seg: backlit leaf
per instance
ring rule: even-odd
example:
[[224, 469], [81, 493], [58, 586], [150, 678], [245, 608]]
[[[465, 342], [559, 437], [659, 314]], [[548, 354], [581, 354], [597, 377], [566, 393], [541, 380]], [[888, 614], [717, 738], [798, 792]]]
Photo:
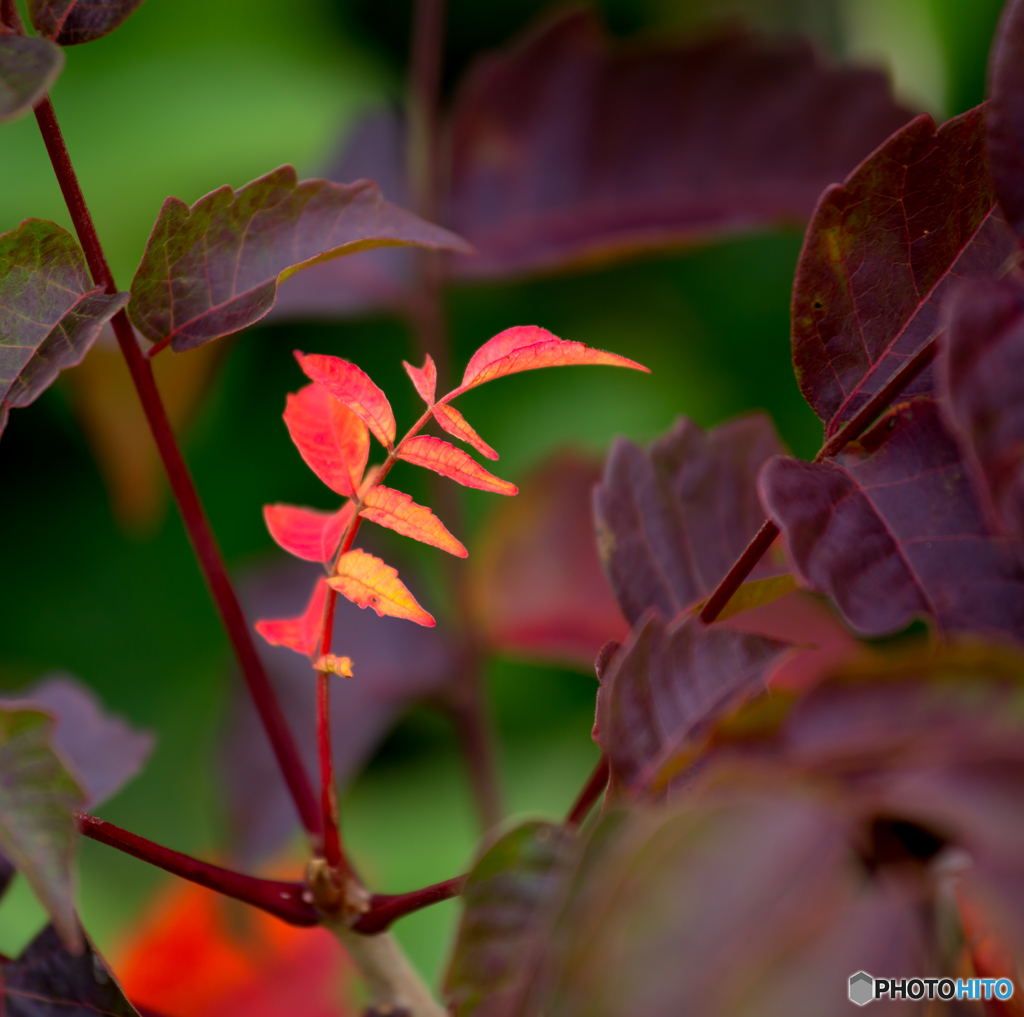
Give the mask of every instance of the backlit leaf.
[[1019, 0], [1011, 0], [1005, 7], [995, 40], [990, 73], [990, 97], [986, 109], [988, 149], [996, 195], [1007, 219], [1020, 236], [1024, 236], [1024, 4]]
[[[101, 328], [127, 301], [127, 293], [108, 295], [93, 287], [81, 249], [68, 232], [52, 222], [29, 218], [16, 229], [0, 235], [0, 433], [6, 424], [9, 407], [29, 406], [54, 380], [61, 370], [79, 363], [97, 337]], [[9, 37], [1, 36], [0, 45]]]
[[322, 634], [323, 618], [327, 594], [327, 577], [321, 577], [317, 581], [304, 613], [296, 618], [269, 620], [260, 620], [255, 623], [255, 629], [269, 644], [276, 646], [284, 646], [310, 657], [315, 653]]
[[428, 406], [434, 404], [436, 392], [437, 372], [433, 359], [427, 353], [423, 368], [417, 368], [403, 360], [404, 367], [418, 393]]
[[989, 630], [1024, 638], [1024, 567], [1012, 542], [992, 532], [971, 483], [971, 471], [952, 437], [945, 431], [936, 402], [924, 395], [894, 408], [858, 443], [853, 443], [833, 461], [808, 463], [782, 457], [771, 460], [761, 474], [761, 489], [767, 510], [783, 531], [789, 556], [802, 583], [830, 595], [850, 625], [861, 634], [875, 636], [899, 631], [916, 616], [932, 618], [941, 630]]
[[[706, 432], [683, 417], [670, 433], [654, 442], [647, 451], [621, 438], [614, 444], [594, 498], [601, 554], [624, 615], [633, 624], [652, 606], [669, 620], [710, 595], [762, 524], [765, 516], [757, 494], [757, 473], [765, 461], [782, 452], [782, 445], [769, 418], [754, 413]], [[767, 556], [751, 576], [757, 580], [780, 570]]]
[[287, 397], [284, 419], [290, 435], [304, 460], [322, 481], [337, 493], [347, 497], [354, 497], [359, 487], [369, 454], [369, 440], [366, 426], [356, 414], [323, 387], [314, 383]]
[[477, 463], [465, 452], [440, 439], [430, 436], [418, 435], [402, 443], [398, 457], [409, 462], [432, 470], [465, 486], [511, 496], [518, 492], [516, 486], [491, 474]]
[[298, 182], [294, 169], [285, 165], [235, 192], [226, 185], [200, 199], [191, 208], [175, 197], [165, 201], [132, 284], [131, 318], [142, 333], [154, 343], [170, 337], [174, 350], [183, 351], [244, 328], [263, 317], [274, 304], [278, 284], [295, 271], [328, 259], [383, 245], [413, 245], [439, 249], [467, 249], [463, 241], [384, 201], [377, 186], [365, 180], [348, 186], [318, 179]]
[[382, 444], [390, 449], [395, 439], [396, 427], [391, 406], [384, 394], [360, 368], [337, 357], [316, 354], [304, 355], [296, 350], [295, 356], [303, 370], [309, 378], [323, 387], [361, 418]]
[[116, 976], [88, 939], [77, 955], [69, 953], [53, 926], [46, 926], [16, 959], [0, 964], [0, 984], [2, 988], [2, 1012], [10, 1017], [48, 1017], [58, 1013], [64, 1017], [139, 1017], [138, 1012], [129, 1002]]
[[0, 708], [0, 849], [24, 876], [40, 901], [46, 908], [64, 943], [75, 952], [81, 951], [82, 939], [74, 907], [72, 868], [77, 837], [72, 813], [84, 806], [85, 797], [51, 746], [52, 718], [39, 710]]
[[45, 94], [59, 75], [64, 66], [65, 58], [60, 48], [42, 38], [2, 33], [0, 37], [0, 123], [9, 120], [28, 112]]
[[504, 375], [523, 371], [548, 367], [595, 364], [633, 368], [649, 373], [649, 369], [624, 357], [604, 351], [590, 348], [581, 343], [558, 339], [546, 330], [535, 326], [518, 326], [506, 330], [493, 337], [474, 354], [467, 365], [461, 385], [452, 396]]
[[[1015, 246], [1015, 237], [995, 210], [985, 146], [984, 111], [980, 106], [938, 127], [924, 114], [895, 134], [840, 184], [823, 193], [807, 232], [794, 283], [792, 308], [794, 364], [802, 393], [833, 434], [879, 391], [900, 367], [938, 333], [943, 302], [960, 279], [991, 274], [1001, 267]], [[908, 396], [931, 390], [930, 370], [905, 390]]]
[[295, 556], [310, 561], [329, 562], [337, 549], [346, 526], [352, 515], [353, 505], [349, 503], [333, 514], [284, 504], [265, 505], [263, 512], [268, 531], [279, 546]]
[[438, 547], [458, 557], [467, 557], [468, 553], [463, 545], [451, 535], [429, 508], [414, 503], [411, 497], [399, 491], [376, 485], [366, 493], [364, 506], [360, 514], [371, 521], [419, 541]]
[[421, 607], [399, 578], [397, 571], [378, 558], [359, 549], [353, 549], [340, 557], [335, 575], [326, 580], [331, 587], [361, 608], [372, 607], [378, 615], [407, 619], [428, 627], [435, 625], [433, 617]]
[[469, 444], [485, 457], [495, 461], [499, 458], [498, 453], [485, 442], [456, 408], [442, 402], [434, 408], [434, 417], [442, 428], [450, 434]]

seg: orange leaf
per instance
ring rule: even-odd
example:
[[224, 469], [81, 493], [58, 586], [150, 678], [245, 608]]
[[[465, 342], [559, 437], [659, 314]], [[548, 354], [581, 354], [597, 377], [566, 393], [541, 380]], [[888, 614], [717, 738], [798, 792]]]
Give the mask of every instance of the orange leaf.
[[350, 658], [346, 656], [339, 657], [334, 654], [327, 654], [318, 658], [313, 667], [316, 671], [332, 673], [340, 677], [349, 678], [353, 677], [352, 663]]
[[299, 351], [295, 351], [295, 355], [304, 372], [315, 382], [322, 386], [361, 418], [382, 444], [389, 448], [394, 444], [396, 425], [391, 407], [382, 390], [358, 367], [338, 357], [314, 354], [304, 355]]
[[588, 347], [583, 344], [559, 339], [546, 330], [536, 326], [518, 326], [503, 331], [483, 345], [469, 361], [460, 388], [445, 399], [506, 374], [547, 367], [592, 364], [600, 364], [632, 368], [649, 373], [649, 369], [622, 356]]
[[476, 462], [465, 452], [438, 438], [420, 435], [402, 443], [398, 458], [429, 469], [469, 487], [506, 495], [515, 495], [518, 489], [514, 485], [491, 474]]
[[369, 442], [365, 424], [356, 414], [319, 385], [311, 384], [296, 393], [288, 395], [284, 419], [290, 435], [304, 460], [322, 481], [336, 493], [352, 498], [357, 490], [368, 458]]
[[447, 551], [458, 557], [468, 557], [466, 549], [444, 526], [429, 508], [417, 504], [405, 493], [378, 485], [367, 493], [361, 515], [373, 522], [392, 529], [404, 535]]
[[437, 375], [436, 367], [430, 355], [427, 353], [423, 368], [416, 368], [403, 360], [403, 365], [418, 392], [428, 406], [433, 405], [435, 399]]
[[458, 410], [447, 404], [442, 403], [436, 406], [434, 410], [435, 419], [445, 431], [470, 444], [485, 457], [494, 460], [499, 458], [498, 453], [482, 439]]
[[337, 574], [327, 580], [331, 587], [362, 608], [372, 607], [381, 618], [386, 615], [407, 619], [428, 627], [434, 626], [435, 622], [432, 616], [421, 607], [398, 577], [397, 571], [379, 559], [359, 549], [354, 549], [341, 556], [338, 563]]
[[270, 645], [285, 646], [297, 652], [311, 657], [316, 651], [320, 638], [327, 593], [327, 579], [321, 576], [317, 581], [307, 607], [301, 616], [289, 619], [260, 620], [255, 623], [256, 630]]
[[352, 515], [353, 503], [349, 502], [336, 513], [326, 513], [284, 504], [265, 505], [263, 511], [265, 522], [272, 537], [284, 550], [302, 559], [320, 562], [330, 562], [339, 543], [345, 528]]

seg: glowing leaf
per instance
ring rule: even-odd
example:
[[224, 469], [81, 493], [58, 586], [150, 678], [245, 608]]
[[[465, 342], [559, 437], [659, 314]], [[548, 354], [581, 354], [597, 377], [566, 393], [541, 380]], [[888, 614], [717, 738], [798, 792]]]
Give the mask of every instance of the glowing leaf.
[[304, 355], [296, 350], [295, 355], [304, 372], [359, 416], [383, 445], [389, 448], [393, 445], [396, 431], [395, 421], [389, 402], [384, 394], [360, 368], [338, 357], [314, 354]]
[[318, 579], [309, 602], [303, 614], [299, 617], [287, 619], [259, 620], [255, 625], [256, 631], [271, 645], [284, 646], [304, 655], [312, 657], [316, 650], [321, 634], [327, 591], [327, 579], [323, 577]]
[[314, 670], [332, 673], [341, 677], [349, 678], [353, 677], [352, 663], [349, 657], [339, 657], [333, 654], [327, 654], [321, 656], [314, 665]]
[[404, 618], [429, 627], [435, 624], [434, 618], [421, 607], [398, 577], [397, 571], [378, 558], [359, 549], [353, 549], [340, 557], [335, 575], [327, 580], [331, 587], [362, 608], [372, 607], [380, 617], [386, 615], [399, 618]]
[[335, 513], [326, 513], [284, 504], [265, 505], [263, 512], [268, 531], [279, 546], [297, 557], [310, 561], [327, 562], [332, 559], [347, 524], [352, 515], [353, 504], [348, 503]]
[[368, 459], [369, 442], [365, 423], [342, 402], [321, 386], [312, 384], [288, 396], [284, 418], [288, 430], [303, 459], [324, 483], [337, 493], [347, 497], [355, 497]]
[[465, 419], [461, 413], [452, 406], [443, 403], [436, 406], [434, 412], [434, 417], [443, 429], [457, 438], [470, 444], [485, 457], [494, 460], [499, 458], [498, 453], [485, 442]]
[[15, 35], [0, 35], [0, 122], [15, 118], [29, 111], [44, 95], [59, 75], [64, 65], [64, 55], [61, 49], [45, 39]]
[[427, 353], [423, 368], [417, 368], [403, 360], [403, 365], [419, 394], [428, 405], [433, 405], [435, 399], [437, 375], [436, 367], [430, 355]]
[[649, 372], [648, 368], [624, 357], [604, 351], [590, 348], [581, 343], [561, 340], [542, 328], [535, 326], [518, 326], [503, 331], [483, 345], [473, 356], [467, 365], [461, 386], [453, 395], [508, 374], [547, 367], [592, 364], [626, 367]]
[[457, 557], [467, 557], [468, 553], [463, 545], [451, 535], [429, 508], [414, 503], [410, 496], [402, 492], [377, 485], [367, 493], [361, 515], [375, 523], [392, 529], [404, 535], [447, 551]]
[[488, 472], [463, 451], [440, 439], [430, 436], [417, 436], [402, 443], [399, 458], [435, 471], [468, 487], [508, 495], [515, 495], [518, 490], [515, 485], [496, 477]]

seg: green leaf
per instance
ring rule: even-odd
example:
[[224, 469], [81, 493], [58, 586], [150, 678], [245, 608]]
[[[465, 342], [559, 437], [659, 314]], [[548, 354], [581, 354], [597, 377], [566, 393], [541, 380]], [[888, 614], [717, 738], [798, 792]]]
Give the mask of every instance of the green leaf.
[[15, 230], [0, 235], [0, 434], [6, 423], [9, 408], [27, 406], [53, 382], [62, 369], [79, 364], [98, 335], [101, 328], [128, 300], [129, 293], [106, 294], [91, 284], [83, 252], [69, 232], [49, 221], [29, 218]]
[[47, 909], [64, 943], [75, 953], [82, 949], [82, 939], [73, 904], [72, 867], [76, 837], [73, 811], [83, 807], [85, 796], [49, 743], [53, 721], [47, 713], [31, 709], [0, 709], [0, 850], [25, 877], [40, 901]]
[[262, 318], [275, 303], [278, 284], [303, 268], [344, 255], [380, 246], [415, 246], [469, 252], [469, 246], [459, 238], [385, 201], [376, 185], [364, 180], [348, 186], [318, 179], [299, 182], [292, 166], [284, 166], [235, 191], [226, 186], [213, 191], [190, 207], [173, 196], [165, 201], [132, 284], [129, 312], [137, 328], [154, 343], [168, 338], [179, 352], [241, 330]]
[[141, 4], [143, 0], [28, 0], [28, 9], [31, 22], [37, 31], [62, 46], [80, 44], [98, 39], [114, 30], [128, 18]]
[[34, 104], [42, 98], [59, 75], [64, 65], [64, 55], [60, 48], [45, 39], [15, 35], [0, 35], [0, 123], [18, 117], [30, 110]]

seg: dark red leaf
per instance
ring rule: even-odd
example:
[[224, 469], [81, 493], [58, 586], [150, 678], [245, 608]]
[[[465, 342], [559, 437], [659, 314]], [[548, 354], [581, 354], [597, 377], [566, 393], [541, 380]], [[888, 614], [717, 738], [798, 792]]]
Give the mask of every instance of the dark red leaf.
[[[917, 352], [938, 333], [943, 302], [960, 279], [994, 273], [1014, 250], [1015, 238], [996, 211], [985, 149], [984, 110], [979, 107], [943, 124], [938, 130], [929, 115], [920, 116], [890, 138], [849, 176], [844, 184], [829, 188], [821, 197], [808, 230], [796, 273], [792, 306], [794, 364], [803, 395], [826, 424], [826, 435], [834, 434]], [[928, 370], [905, 391], [909, 395], [929, 391], [932, 381]]]
[[1011, 0], [1006, 5], [995, 40], [990, 76], [990, 98], [987, 104], [987, 126], [988, 148], [996, 194], [1004, 214], [1019, 235], [1024, 236], [1024, 1]]
[[142, 0], [28, 0], [28, 10], [32, 24], [36, 31], [62, 46], [81, 44], [100, 38], [116, 29], [141, 5]]
[[385, 201], [374, 183], [364, 180], [348, 186], [318, 179], [298, 182], [294, 169], [285, 165], [235, 192], [226, 185], [200, 199], [191, 208], [175, 197], [165, 201], [132, 284], [129, 311], [137, 328], [154, 342], [170, 338], [175, 351], [186, 350], [247, 327], [265, 315], [275, 302], [278, 283], [300, 269], [329, 259], [373, 247], [410, 245], [441, 249], [467, 250], [464, 241]]
[[766, 676], [788, 647], [777, 641], [720, 628], [708, 628], [696, 618], [683, 618], [667, 626], [655, 609], [643, 617], [606, 669], [598, 695], [595, 738], [609, 758], [612, 787], [624, 791], [642, 792], [649, 789], [662, 767], [688, 747], [696, 747], [712, 726], [748, 698], [764, 690]]
[[557, 14], [504, 51], [486, 56], [473, 68], [457, 94], [452, 117], [451, 177], [448, 222], [475, 244], [480, 258], [458, 260], [458, 272], [465, 275], [503, 275], [699, 241], [806, 219], [823, 187], [840, 178], [911, 116], [892, 101], [884, 77], [876, 72], [823, 67], [805, 42], [767, 41], [737, 31], [688, 46], [667, 42], [615, 45], [589, 10]]
[[898, 631], [917, 615], [933, 619], [941, 630], [988, 630], [1024, 637], [1024, 568], [1012, 543], [992, 533], [972, 485], [970, 471], [955, 441], [944, 428], [936, 402], [922, 395], [891, 410], [867, 435], [831, 462], [807, 463], [780, 457], [769, 462], [761, 474], [761, 490], [768, 512], [781, 528], [794, 568], [804, 583], [831, 596], [850, 625], [864, 635], [875, 636]]
[[93, 287], [82, 250], [68, 232], [52, 222], [28, 218], [17, 229], [0, 235], [0, 433], [5, 427], [9, 408], [30, 405], [55, 379], [60, 370], [79, 364], [99, 334], [101, 327], [127, 302], [128, 293], [108, 295]]
[[59, 47], [42, 38], [9, 34], [0, 34], [0, 123], [17, 117], [29, 111], [46, 93], [63, 69], [65, 58]]
[[[685, 417], [646, 450], [625, 440], [615, 442], [594, 500], [601, 554], [623, 613], [632, 624], [650, 607], [657, 607], [668, 620], [709, 596], [764, 521], [764, 513], [757, 495], [757, 473], [763, 463], [783, 449], [769, 418], [756, 413], [705, 432]], [[781, 571], [768, 559], [751, 575], [755, 580]]]
[[944, 346], [937, 371], [955, 429], [983, 478], [978, 490], [987, 492], [995, 519], [1019, 539], [1024, 539], [1024, 289], [1017, 280], [975, 280], [959, 290], [952, 301]]

